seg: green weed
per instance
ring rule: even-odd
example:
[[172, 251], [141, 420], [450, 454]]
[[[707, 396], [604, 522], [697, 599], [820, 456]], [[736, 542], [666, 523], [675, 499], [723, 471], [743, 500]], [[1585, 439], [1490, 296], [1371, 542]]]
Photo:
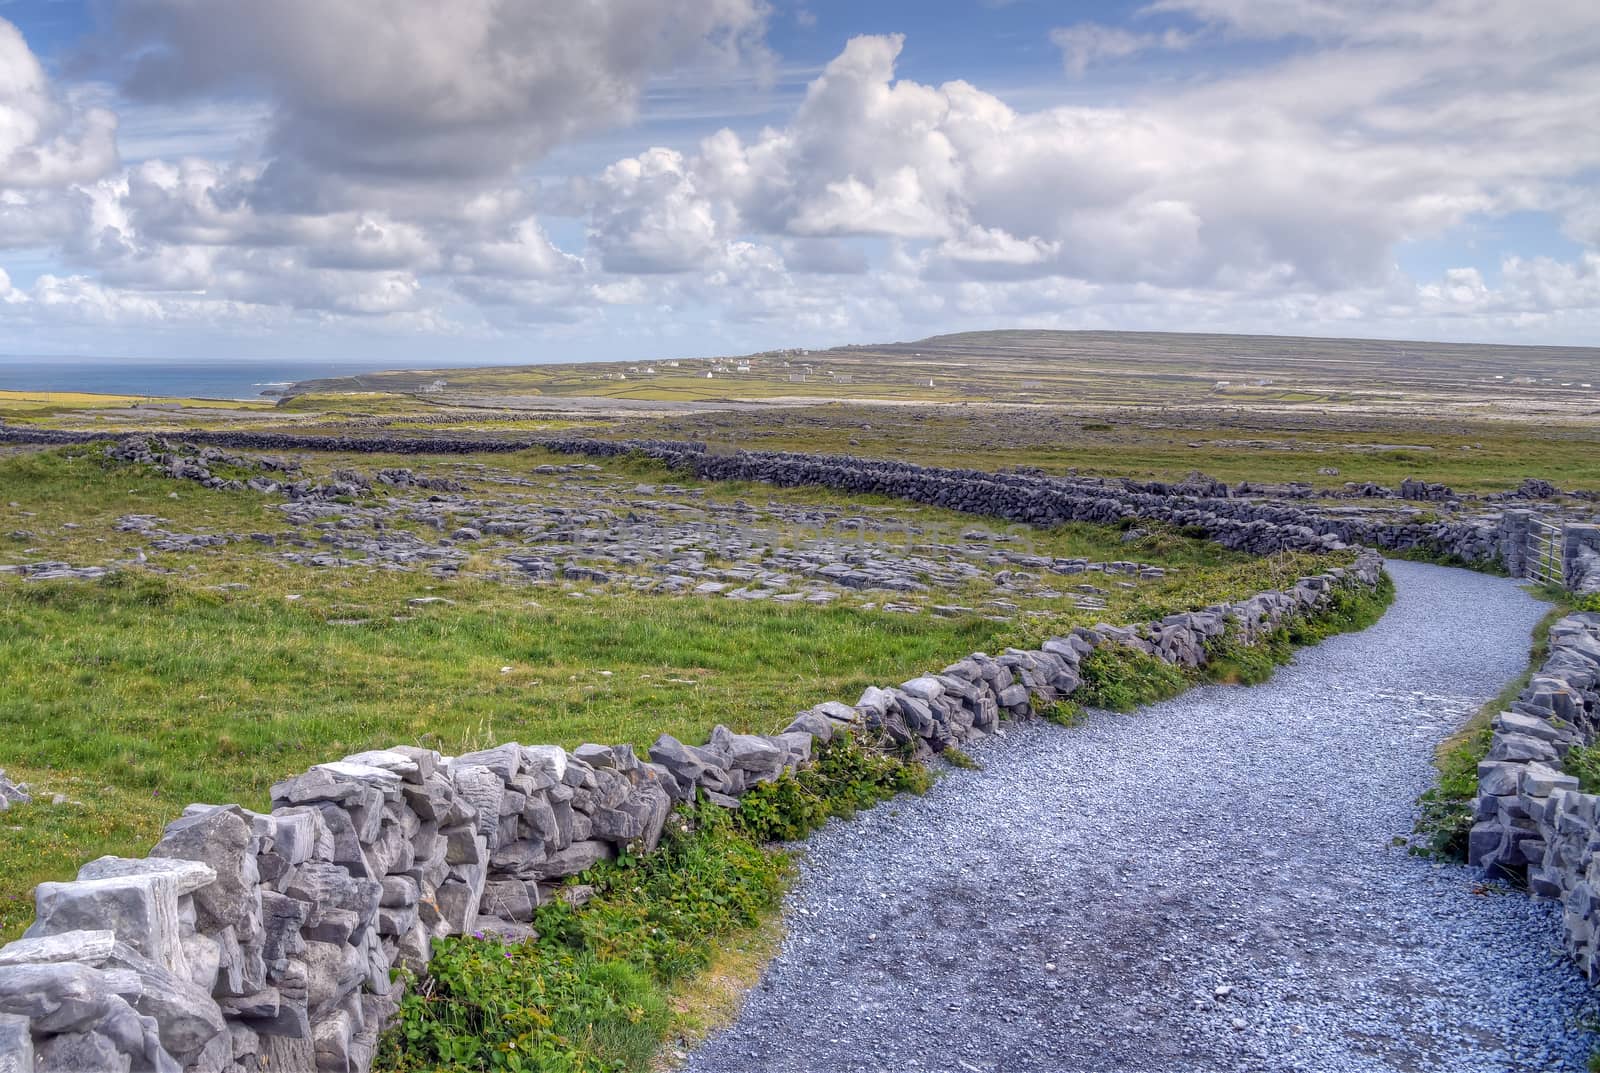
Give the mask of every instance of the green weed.
[[847, 818], [860, 809], [868, 808], [900, 792], [924, 793], [932, 780], [925, 767], [863, 748], [848, 734], [840, 734], [816, 747], [813, 765], [750, 789], [741, 797], [739, 808], [733, 812], [733, 825], [758, 842], [798, 841], [834, 817]]
[[1070, 699], [1061, 699], [1043, 709], [1040, 713], [1043, 718], [1058, 725], [1069, 728], [1081, 725], [1088, 717], [1087, 710], [1077, 701]]
[[1413, 829], [1412, 852], [1462, 863], [1466, 860], [1470, 830], [1475, 821], [1472, 806], [1478, 790], [1477, 767], [1490, 750], [1493, 734], [1491, 723], [1494, 717], [1511, 706], [1548, 654], [1548, 632], [1551, 625], [1567, 611], [1559, 606], [1546, 615], [1534, 630], [1527, 668], [1435, 750], [1435, 765], [1439, 773], [1437, 783], [1418, 798], [1419, 814]]
[[979, 762], [964, 750], [952, 745], [945, 748], [939, 755], [944, 761], [957, 768], [969, 770], [977, 770], [982, 768]]
[[1082, 682], [1073, 699], [1084, 706], [1126, 712], [1143, 705], [1170, 698], [1184, 691], [1191, 683], [1180, 670], [1145, 652], [1123, 645], [1103, 645], [1082, 659], [1079, 671]]
[[675, 811], [657, 852], [597, 866], [581, 877], [596, 893], [581, 909], [558, 897], [536, 910], [537, 939], [507, 946], [494, 939], [466, 936], [436, 941], [427, 977], [416, 982], [402, 1001], [398, 1023], [384, 1038], [376, 1068], [385, 1071], [506, 1071], [510, 1073], [610, 1073], [645, 1069], [671, 1024], [668, 995], [671, 985], [709, 966], [715, 939], [759, 925], [779, 903], [793, 866], [785, 855], [754, 844], [715, 806]]

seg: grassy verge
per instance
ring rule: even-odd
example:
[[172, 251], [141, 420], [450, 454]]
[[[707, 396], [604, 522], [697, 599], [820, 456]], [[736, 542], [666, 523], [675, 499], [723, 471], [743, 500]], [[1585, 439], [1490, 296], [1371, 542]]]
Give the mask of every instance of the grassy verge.
[[1314, 644], [1335, 634], [1360, 630], [1376, 622], [1394, 599], [1393, 581], [1384, 573], [1376, 590], [1369, 592], [1352, 585], [1335, 587], [1326, 606], [1316, 613], [1296, 615], [1253, 644], [1245, 644], [1230, 632], [1207, 645], [1205, 666], [1191, 670], [1177, 668], [1139, 650], [1123, 646], [1105, 646], [1086, 656], [1079, 667], [1083, 683], [1070, 701], [1059, 704], [1050, 719], [1071, 726], [1084, 706], [1122, 712], [1176, 696], [1191, 686], [1205, 682], [1254, 685], [1267, 681], [1277, 666], [1289, 661], [1296, 647]]
[[[1527, 667], [1455, 732], [1436, 747], [1435, 765], [1439, 773], [1438, 782], [1418, 799], [1420, 813], [1413, 830], [1412, 851], [1462, 863], [1466, 860], [1468, 837], [1474, 821], [1472, 805], [1477, 792], [1477, 767], [1492, 745], [1492, 719], [1510, 707], [1548, 655], [1548, 633], [1551, 626], [1573, 608], [1569, 603], [1559, 602], [1534, 628]], [[1545, 596], [1559, 600], [1555, 593], [1546, 591]]]
[[1496, 558], [1468, 560], [1456, 555], [1440, 551], [1434, 548], [1417, 547], [1400, 551], [1385, 551], [1386, 555], [1396, 559], [1471, 570], [1478, 573], [1501, 577], [1510, 576], [1503, 563]]
[[539, 1071], [543, 1073], [613, 1073], [650, 1068], [666, 1039], [699, 1039], [709, 1027], [706, 1013], [691, 1000], [714, 991], [723, 1011], [737, 1008], [729, 993], [758, 973], [761, 957], [775, 947], [772, 918], [792, 869], [786, 852], [766, 844], [770, 837], [799, 837], [832, 816], [848, 815], [906, 789], [919, 792], [927, 787], [928, 773], [919, 766], [864, 750], [846, 735], [819, 748], [816, 765], [750, 792], [732, 814], [713, 806], [681, 807], [672, 815], [657, 853], [599, 866], [580, 878], [596, 892], [581, 909], [558, 898], [539, 908], [534, 923], [540, 938], [510, 946], [471, 935], [437, 942], [427, 978], [414, 982], [402, 1004], [400, 1020], [385, 1037], [377, 1068], [387, 1071]]

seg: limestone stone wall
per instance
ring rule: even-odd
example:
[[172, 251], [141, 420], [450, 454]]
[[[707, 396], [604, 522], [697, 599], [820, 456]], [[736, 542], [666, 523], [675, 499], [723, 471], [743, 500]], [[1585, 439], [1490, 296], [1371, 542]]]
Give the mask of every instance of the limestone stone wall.
[[[264, 451], [325, 450], [355, 453], [428, 454], [509, 452], [535, 448], [602, 458], [638, 453], [708, 479], [758, 480], [785, 486], [809, 485], [856, 493], [873, 493], [1019, 522], [1048, 525], [1069, 521], [1112, 523], [1142, 518], [1195, 527], [1227, 547], [1261, 554], [1284, 550], [1326, 550], [1358, 545], [1402, 552], [1418, 549], [1472, 563], [1510, 564], [1522, 547], [1509, 541], [1502, 510], [1436, 520], [1369, 506], [1299, 507], [1288, 497], [1239, 495], [1219, 482], [1159, 482], [999, 473], [851, 457], [756, 451], [716, 452], [697, 442], [642, 440], [618, 441], [568, 437], [496, 438], [380, 434], [325, 436], [283, 433], [185, 431], [183, 440], [214, 447]], [[0, 442], [81, 443], [106, 438], [92, 433], [0, 428]], [[1433, 500], [1442, 486], [1415, 482]]]
[[1590, 745], [1600, 734], [1600, 614], [1582, 613], [1566, 616], [1551, 627], [1549, 656], [1511, 707], [1494, 719], [1491, 750], [1478, 768], [1479, 790], [1469, 845], [1469, 861], [1491, 873], [1525, 879], [1533, 896], [1559, 901], [1563, 908], [1563, 935], [1569, 951], [1592, 980], [1600, 975], [1600, 796], [1579, 792], [1579, 779], [1565, 770], [1563, 762], [1574, 747]]
[[705, 745], [690, 746], [663, 734], [642, 758], [629, 745], [529, 746], [513, 743], [453, 757], [406, 746], [354, 754], [273, 785], [270, 813], [228, 804], [191, 804], [144, 859], [107, 857], [85, 864], [72, 882], [41, 884], [36, 892], [36, 919], [23, 938], [0, 949], [0, 1073], [336, 1071], [369, 1070], [378, 1035], [399, 1001], [393, 967], [425, 970], [435, 938], [477, 932], [526, 937], [534, 908], [546, 899], [585, 896], [569, 879], [625, 848], [646, 853], [656, 845], [673, 804], [700, 794], [731, 809], [746, 790], [809, 762], [814, 744], [844, 730], [923, 756], [992, 732], [1002, 718], [1026, 718], [1078, 689], [1081, 658], [1101, 645], [1122, 643], [1183, 667], [1204, 664], [1207, 643], [1227, 633], [1252, 642], [1293, 614], [1315, 611], [1342, 586], [1376, 586], [1382, 558], [1364, 551], [1352, 567], [1301, 579], [1292, 588], [1136, 626], [1079, 628], [1036, 649], [977, 654], [898, 686], [868, 689], [854, 705], [828, 701], [802, 712], [778, 735], [743, 735], [718, 726]]
[[1582, 595], [1600, 593], [1600, 525], [1566, 525], [1563, 532], [1563, 560], [1565, 585], [1571, 592]]

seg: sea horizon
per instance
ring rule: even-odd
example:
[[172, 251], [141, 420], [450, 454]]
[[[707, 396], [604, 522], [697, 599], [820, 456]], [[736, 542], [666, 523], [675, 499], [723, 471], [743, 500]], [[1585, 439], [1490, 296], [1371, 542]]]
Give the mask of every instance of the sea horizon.
[[62, 392], [253, 401], [274, 397], [295, 383], [314, 379], [355, 376], [391, 370], [478, 367], [503, 363], [476, 361], [471, 362], [384, 360], [350, 360], [60, 357], [0, 354], [0, 391]]

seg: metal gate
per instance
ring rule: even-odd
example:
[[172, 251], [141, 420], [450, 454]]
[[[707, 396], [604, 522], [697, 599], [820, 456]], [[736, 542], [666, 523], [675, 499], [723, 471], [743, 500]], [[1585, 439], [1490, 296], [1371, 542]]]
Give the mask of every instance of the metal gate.
[[1526, 576], [1530, 579], [1558, 587], [1565, 587], [1565, 572], [1563, 556], [1564, 533], [1562, 528], [1535, 519], [1530, 522], [1527, 551]]

